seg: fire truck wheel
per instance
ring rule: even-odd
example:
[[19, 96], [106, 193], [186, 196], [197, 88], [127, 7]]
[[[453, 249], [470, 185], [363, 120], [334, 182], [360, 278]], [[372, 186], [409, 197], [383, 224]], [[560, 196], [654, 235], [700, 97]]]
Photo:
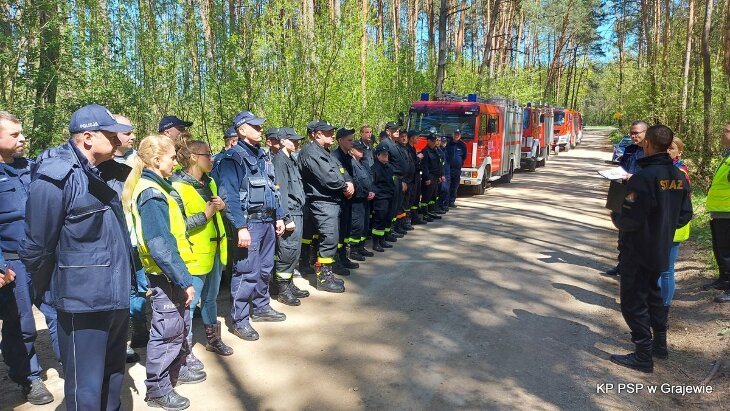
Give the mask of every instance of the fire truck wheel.
[[540, 150], [542, 159], [537, 164], [538, 167], [543, 167], [545, 166], [547, 161], [550, 154], [550, 149], [547, 147], [545, 147]]
[[511, 159], [510, 164], [510, 168], [508, 173], [502, 176], [500, 180], [501, 182], [506, 184], [511, 182], [514, 174], [514, 163]]
[[473, 194], [476, 195], [483, 195], [485, 192], [488, 185], [489, 178], [486, 174], [482, 180], [481, 184], [474, 186], [473, 187]]
[[537, 167], [538, 163], [537, 157], [533, 157], [529, 162], [528, 169], [528, 171], [533, 172], [535, 172]]

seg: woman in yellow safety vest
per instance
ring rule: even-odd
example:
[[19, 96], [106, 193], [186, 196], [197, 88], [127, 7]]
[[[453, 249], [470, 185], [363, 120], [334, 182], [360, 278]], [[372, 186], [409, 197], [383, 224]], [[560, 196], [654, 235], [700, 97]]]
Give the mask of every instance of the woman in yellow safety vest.
[[[675, 290], [675, 271], [674, 267], [680, 247], [680, 243], [688, 239], [690, 234], [690, 223], [689, 223], [675, 231], [672, 249], [670, 249], [669, 264], [667, 271], [661, 273], [658, 281], [665, 307], [670, 307]], [[684, 147], [682, 140], [678, 137], [674, 137], [671, 146], [667, 151], [674, 162], [675, 166], [684, 172], [687, 182], [689, 183], [688, 167], [681, 161], [681, 157]]]
[[150, 337], [147, 347], [146, 371], [148, 376], [145, 382], [147, 392], [145, 400], [148, 406], [166, 409], [183, 409], [189, 406], [189, 400], [176, 393], [173, 385], [199, 383], [206, 379], [206, 373], [186, 366], [183, 353], [190, 351], [186, 340], [189, 311], [186, 307], [194, 300], [195, 292], [190, 271], [195, 265], [195, 256], [186, 234], [186, 223], [182, 202], [168, 179], [177, 163], [174, 142], [167, 136], [153, 135], [141, 140], [137, 156], [133, 160], [131, 173], [125, 183], [122, 199], [126, 213], [130, 213], [138, 244], [138, 249], [143, 267], [149, 278], [149, 292], [152, 309], [152, 319]]
[[[193, 313], [198, 301], [201, 301], [201, 313], [207, 340], [206, 350], [225, 356], [232, 355], [234, 350], [222, 342], [221, 333], [221, 324], [217, 319], [217, 300], [224, 262], [227, 258], [227, 246], [225, 230], [220, 212], [226, 206], [217, 193], [216, 184], [208, 174], [212, 170], [213, 164], [211, 149], [204, 141], [192, 140], [177, 148], [177, 157], [183, 169], [175, 171], [171, 179], [173, 186], [181, 196], [185, 211], [188, 237], [198, 266], [189, 268], [192, 275], [195, 297], [190, 307], [190, 315], [189, 332], [187, 337], [188, 343], [192, 348], [192, 323]], [[202, 370], [202, 363], [190, 352], [187, 363], [198, 362]]]

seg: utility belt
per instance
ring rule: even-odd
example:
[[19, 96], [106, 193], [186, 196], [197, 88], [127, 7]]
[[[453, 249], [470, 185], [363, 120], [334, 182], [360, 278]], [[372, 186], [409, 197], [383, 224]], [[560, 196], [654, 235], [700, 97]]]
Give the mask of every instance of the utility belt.
[[20, 258], [18, 254], [17, 253], [7, 252], [2, 252], [2, 254], [3, 258], [7, 261], [12, 260], [20, 260]]
[[258, 222], [265, 222], [272, 221], [275, 216], [275, 212], [272, 210], [268, 210], [264, 211], [250, 212], [248, 214], [247, 221]]

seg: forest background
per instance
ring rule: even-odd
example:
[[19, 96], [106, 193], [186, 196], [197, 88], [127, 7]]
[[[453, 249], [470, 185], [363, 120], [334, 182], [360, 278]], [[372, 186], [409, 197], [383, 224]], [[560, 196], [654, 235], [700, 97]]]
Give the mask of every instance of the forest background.
[[730, 87], [730, 0], [656, 0], [634, 1], [567, 0], [18, 0], [0, 0], [0, 107], [21, 117], [34, 154], [67, 138], [66, 126], [71, 113], [85, 103], [97, 102], [132, 119], [140, 136], [155, 132], [160, 117], [169, 113], [193, 121], [192, 135], [211, 142], [215, 149], [222, 144], [221, 136], [234, 114], [246, 108], [267, 119], [267, 125], [303, 127], [309, 119], [324, 118], [335, 124], [356, 127], [366, 122], [377, 128], [406, 110], [423, 92], [438, 93], [443, 91], [515, 98], [523, 104], [539, 102], [581, 110], [588, 125], [614, 125], [623, 130], [636, 118], [669, 125], [686, 141], [685, 157], [691, 162], [696, 181], [705, 186], [720, 156], [719, 133], [730, 115], [727, 98]]

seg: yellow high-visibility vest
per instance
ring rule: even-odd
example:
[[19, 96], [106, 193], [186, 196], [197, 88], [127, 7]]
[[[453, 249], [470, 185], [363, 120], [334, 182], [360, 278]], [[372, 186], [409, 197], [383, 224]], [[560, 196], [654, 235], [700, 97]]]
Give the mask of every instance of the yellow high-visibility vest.
[[706, 210], [710, 212], [730, 212], [730, 182], [728, 182], [728, 174], [730, 171], [730, 155], [724, 158], [722, 163], [718, 168], [714, 176], [707, 196], [706, 205]]

